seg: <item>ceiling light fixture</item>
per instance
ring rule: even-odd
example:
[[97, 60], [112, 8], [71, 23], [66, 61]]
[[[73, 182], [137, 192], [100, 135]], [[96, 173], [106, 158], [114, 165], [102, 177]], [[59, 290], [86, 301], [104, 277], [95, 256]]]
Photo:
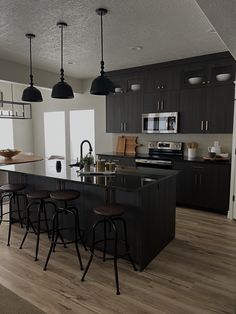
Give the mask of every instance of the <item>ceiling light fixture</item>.
[[100, 8], [96, 10], [97, 15], [101, 16], [101, 63], [100, 61], [101, 67], [100, 76], [96, 77], [93, 81], [91, 86], [90, 93], [94, 95], [107, 95], [110, 93], [114, 93], [115, 87], [112, 81], [105, 76], [104, 68], [103, 51], [103, 16], [107, 14], [108, 10], [103, 8]]
[[53, 86], [51, 97], [54, 98], [65, 99], [69, 99], [74, 98], [74, 96], [72, 88], [69, 84], [64, 81], [64, 77], [63, 60], [63, 31], [64, 27], [67, 27], [67, 24], [64, 22], [58, 22], [57, 25], [61, 30], [61, 62], [60, 77], [60, 81], [56, 84]]
[[136, 51], [140, 51], [144, 48], [141, 46], [133, 46], [135, 47], [130, 47], [130, 50]]
[[31, 102], [41, 102], [43, 101], [41, 93], [35, 86], [34, 88], [32, 69], [32, 44], [31, 42], [34, 37], [35, 39], [35, 35], [33, 34], [27, 33], [25, 36], [29, 39], [30, 43], [30, 86], [24, 89], [22, 96], [22, 100], [24, 101]]

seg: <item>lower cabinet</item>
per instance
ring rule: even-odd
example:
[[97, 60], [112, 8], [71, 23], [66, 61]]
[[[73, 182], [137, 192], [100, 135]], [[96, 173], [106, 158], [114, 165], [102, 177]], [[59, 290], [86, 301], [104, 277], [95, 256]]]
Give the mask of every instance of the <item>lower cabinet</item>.
[[230, 164], [221, 164], [219, 163], [215, 164], [211, 163], [195, 162], [185, 161], [187, 162], [175, 162], [173, 166], [173, 170], [179, 170], [179, 173], [177, 177], [177, 203], [191, 206], [213, 210], [224, 213], [227, 213], [229, 206], [230, 178]]
[[98, 158], [101, 159], [106, 160], [104, 161], [114, 162], [118, 165], [120, 166], [135, 167], [135, 158], [130, 157], [118, 156], [113, 156], [98, 154]]

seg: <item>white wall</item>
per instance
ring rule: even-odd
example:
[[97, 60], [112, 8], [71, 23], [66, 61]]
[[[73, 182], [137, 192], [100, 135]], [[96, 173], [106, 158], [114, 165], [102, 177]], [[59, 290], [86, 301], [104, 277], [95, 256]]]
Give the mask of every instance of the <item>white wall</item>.
[[[90, 95], [89, 91], [91, 84], [91, 80], [87, 80], [83, 82], [83, 94], [75, 94], [75, 98], [70, 100], [60, 100], [51, 98], [51, 90], [42, 89], [42, 93], [44, 101], [41, 103], [37, 103], [33, 104], [33, 123], [34, 145], [34, 149], [35, 153], [41, 155], [45, 156], [44, 145], [44, 112], [61, 111], [65, 111], [66, 144], [66, 151], [67, 159], [70, 155], [70, 146], [69, 148], [70, 139], [69, 114], [70, 110], [78, 110], [95, 109], [95, 139], [96, 153], [100, 153], [110, 151], [112, 150], [112, 134], [106, 134], [106, 124], [105, 101], [105, 96], [94, 96]], [[78, 141], [78, 147], [80, 144]]]

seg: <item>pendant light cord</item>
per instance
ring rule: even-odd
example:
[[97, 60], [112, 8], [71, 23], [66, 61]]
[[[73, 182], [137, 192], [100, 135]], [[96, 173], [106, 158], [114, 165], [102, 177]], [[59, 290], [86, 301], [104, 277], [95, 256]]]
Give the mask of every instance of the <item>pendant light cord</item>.
[[61, 32], [61, 68], [60, 73], [61, 71], [61, 82], [65, 81], [64, 80], [64, 76], [63, 61], [63, 27], [65, 26], [61, 25], [60, 24]]
[[101, 12], [101, 60], [100, 65], [101, 63], [101, 69], [100, 73], [103, 77], [104, 73], [104, 67], [103, 52], [103, 12]]
[[32, 66], [32, 41], [31, 43], [32, 39], [33, 38], [29, 37], [30, 43], [30, 84], [32, 87], [34, 83], [33, 82]]

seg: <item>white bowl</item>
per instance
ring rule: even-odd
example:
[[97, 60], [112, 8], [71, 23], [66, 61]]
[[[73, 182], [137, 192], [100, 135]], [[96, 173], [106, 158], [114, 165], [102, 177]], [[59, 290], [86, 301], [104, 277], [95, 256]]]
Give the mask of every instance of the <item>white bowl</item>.
[[115, 93], [121, 93], [122, 91], [123, 90], [119, 87], [116, 87], [115, 89]]
[[228, 158], [229, 157], [229, 153], [220, 153], [219, 156], [223, 158]]
[[230, 79], [231, 78], [231, 74], [229, 73], [224, 73], [216, 75], [216, 80], [219, 81], [226, 81]]
[[133, 91], [137, 91], [140, 90], [141, 86], [140, 84], [132, 84], [131, 87], [132, 92]]
[[202, 81], [203, 80], [202, 77], [190, 77], [192, 78], [188, 78], [188, 81], [191, 85], [200, 84]]

